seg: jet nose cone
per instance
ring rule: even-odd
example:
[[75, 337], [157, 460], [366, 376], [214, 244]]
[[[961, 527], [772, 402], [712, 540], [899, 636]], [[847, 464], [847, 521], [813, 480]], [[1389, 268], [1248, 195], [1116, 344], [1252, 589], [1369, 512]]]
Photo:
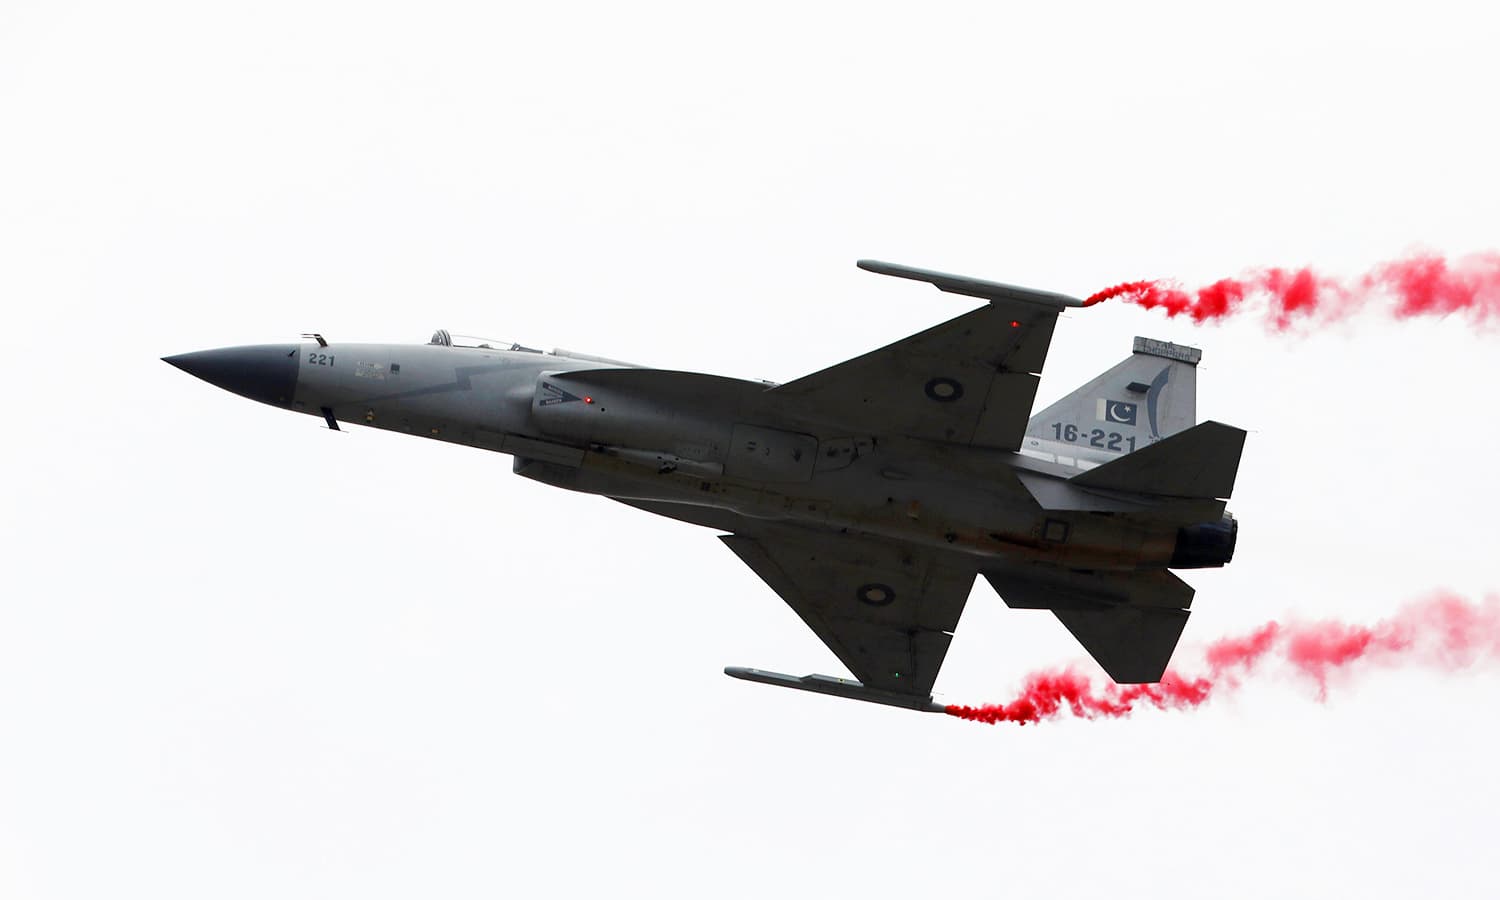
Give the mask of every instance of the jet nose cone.
[[233, 347], [193, 352], [163, 357], [163, 361], [216, 386], [256, 401], [282, 407], [290, 406], [296, 386], [299, 366], [299, 344], [272, 344]]

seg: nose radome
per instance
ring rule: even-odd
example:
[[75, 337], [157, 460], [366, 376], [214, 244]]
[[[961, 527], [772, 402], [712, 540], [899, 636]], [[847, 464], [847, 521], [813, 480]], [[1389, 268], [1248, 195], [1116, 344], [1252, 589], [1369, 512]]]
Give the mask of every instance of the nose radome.
[[193, 352], [163, 357], [163, 361], [218, 387], [257, 401], [281, 407], [290, 407], [296, 386], [299, 364], [299, 344], [269, 344], [232, 347]]

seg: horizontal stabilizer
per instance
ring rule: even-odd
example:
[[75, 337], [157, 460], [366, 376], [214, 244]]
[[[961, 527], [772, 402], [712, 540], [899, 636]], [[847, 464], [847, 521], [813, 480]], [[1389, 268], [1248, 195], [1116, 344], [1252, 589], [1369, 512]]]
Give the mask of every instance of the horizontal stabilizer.
[[1017, 469], [1014, 475], [1042, 509], [1054, 511], [1130, 513], [1148, 512], [1161, 502], [1135, 496], [1125, 497], [1113, 494], [1103, 494], [1078, 488], [1072, 480], [1025, 470]]
[[1125, 684], [1160, 682], [1189, 616], [1186, 610], [1154, 608], [1120, 607], [1106, 610], [1053, 610], [1057, 617], [1115, 682]]
[[798, 677], [775, 672], [743, 667], [725, 667], [725, 674], [740, 679], [862, 701], [927, 712], [944, 712], [946, 707], [933, 701], [930, 695], [922, 697], [867, 687], [857, 681], [817, 674]]
[[1195, 589], [1165, 570], [1132, 573], [1053, 570], [1040, 567], [1030, 572], [1025, 567], [984, 573], [1009, 607], [1050, 609], [1115, 682], [1122, 683], [1153, 683], [1159, 681], [1170, 659], [1187, 620]]
[[1035, 565], [1011, 567], [984, 573], [986, 579], [1009, 607], [1024, 609], [1076, 609], [1089, 610], [1110, 609], [1122, 605], [1186, 610], [1191, 605], [1196, 592], [1192, 587], [1165, 569], [1133, 572], [1077, 571]]
[[1246, 435], [1246, 431], [1210, 420], [1073, 477], [1068, 483], [1083, 487], [1187, 498], [1230, 498], [1233, 489]]

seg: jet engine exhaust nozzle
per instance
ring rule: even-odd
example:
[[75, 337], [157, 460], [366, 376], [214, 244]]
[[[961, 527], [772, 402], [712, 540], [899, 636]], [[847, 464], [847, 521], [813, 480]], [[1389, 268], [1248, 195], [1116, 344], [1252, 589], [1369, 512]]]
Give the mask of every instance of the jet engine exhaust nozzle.
[[1218, 522], [1199, 523], [1179, 529], [1173, 555], [1169, 564], [1169, 568], [1198, 568], [1221, 567], [1232, 561], [1237, 538], [1238, 522], [1232, 515], [1226, 513]]

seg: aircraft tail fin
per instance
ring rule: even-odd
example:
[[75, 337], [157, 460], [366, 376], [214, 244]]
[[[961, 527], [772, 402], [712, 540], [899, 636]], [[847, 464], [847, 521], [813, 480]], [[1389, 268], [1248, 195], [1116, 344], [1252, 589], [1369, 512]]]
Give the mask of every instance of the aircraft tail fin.
[[1067, 483], [1081, 487], [1194, 499], [1226, 499], [1231, 496], [1241, 457], [1246, 431], [1210, 420], [1073, 477]]
[[1194, 426], [1196, 419], [1196, 367], [1202, 355], [1199, 349], [1136, 336], [1131, 356], [1029, 419], [1026, 435], [1045, 441], [1067, 443], [1083, 448], [1129, 453]]

